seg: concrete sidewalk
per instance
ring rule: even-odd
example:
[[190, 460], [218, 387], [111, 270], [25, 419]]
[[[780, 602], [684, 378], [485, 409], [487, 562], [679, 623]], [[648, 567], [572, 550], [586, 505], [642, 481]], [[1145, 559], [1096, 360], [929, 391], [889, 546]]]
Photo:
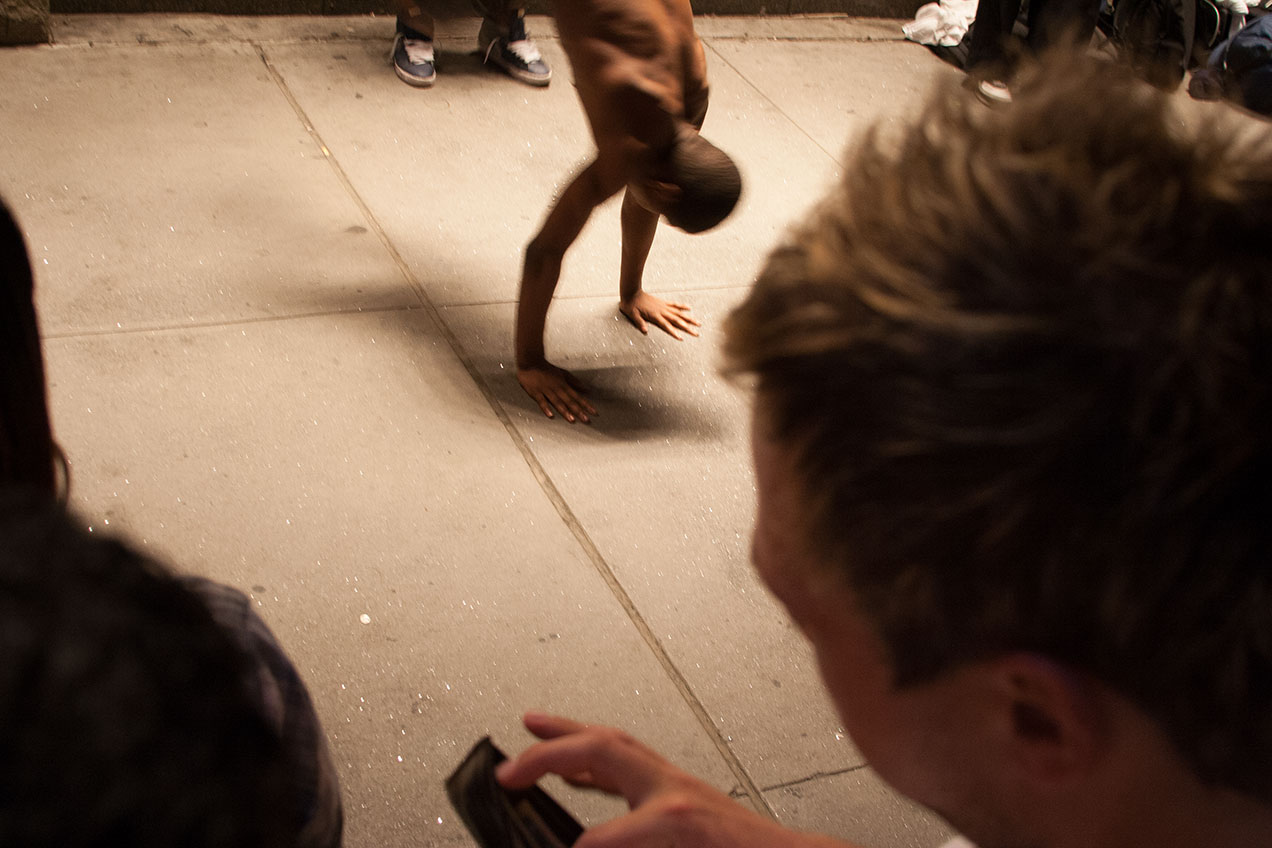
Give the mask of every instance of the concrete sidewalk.
[[[746, 398], [715, 374], [718, 328], [777, 239], [838, 177], [841, 150], [857, 129], [910, 111], [932, 78], [952, 71], [919, 46], [900, 41], [900, 22], [833, 18], [701, 19], [714, 95], [704, 134], [736, 157], [747, 185], [741, 208], [721, 229], [697, 238], [660, 228], [646, 272], [649, 289], [689, 301], [704, 323], [703, 338], [679, 343], [657, 333], [643, 337], [617, 316], [618, 204], [602, 207], [568, 258], [549, 327], [548, 356], [587, 379], [602, 414], [590, 428], [543, 419], [514, 382], [510, 332], [522, 249], [566, 178], [590, 154], [590, 138], [549, 19], [530, 25], [557, 78], [538, 91], [484, 69], [472, 52], [477, 20], [454, 20], [442, 27], [439, 83], [425, 92], [403, 86], [385, 63], [393, 19], [57, 16], [54, 46], [0, 50], [0, 190], [20, 216], [36, 266], [56, 432], [73, 466], [72, 505], [95, 531], [122, 533], [166, 560], [249, 591], [309, 682], [342, 772], [349, 846], [471, 844], [444, 798], [441, 781], [482, 733], [513, 751], [529, 742], [518, 715], [531, 706], [625, 727], [744, 802], [787, 823], [886, 848], [937, 846], [945, 827], [891, 795], [864, 765], [827, 705], [804, 643], [753, 576], [747, 558], [754, 496], [746, 440]], [[622, 804], [550, 784], [569, 807], [593, 824], [619, 813]]]

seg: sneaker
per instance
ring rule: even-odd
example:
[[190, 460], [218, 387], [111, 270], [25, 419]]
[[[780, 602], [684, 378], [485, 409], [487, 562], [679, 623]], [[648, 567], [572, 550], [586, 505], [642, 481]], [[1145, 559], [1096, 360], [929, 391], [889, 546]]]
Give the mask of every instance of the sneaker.
[[975, 93], [981, 101], [991, 106], [1000, 106], [1009, 105], [1012, 101], [1012, 96], [1009, 88], [1004, 81], [992, 79], [982, 79], [976, 84]]
[[519, 12], [507, 32], [500, 34], [498, 29], [489, 19], [483, 20], [479, 35], [479, 47], [484, 53], [484, 61], [497, 66], [519, 81], [536, 86], [547, 86], [551, 78], [551, 71], [542, 57], [537, 47], [529, 38], [526, 32], [523, 12]]
[[434, 84], [436, 76], [433, 41], [411, 30], [399, 30], [395, 36], [390, 59], [399, 78], [410, 85], [418, 87], [428, 87]]

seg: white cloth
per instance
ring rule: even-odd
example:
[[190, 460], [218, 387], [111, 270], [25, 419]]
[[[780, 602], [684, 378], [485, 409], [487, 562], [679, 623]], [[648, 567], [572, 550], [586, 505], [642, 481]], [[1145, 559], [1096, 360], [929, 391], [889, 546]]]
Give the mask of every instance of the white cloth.
[[1213, 0], [1216, 6], [1228, 10], [1234, 14], [1243, 16], [1249, 13], [1249, 3], [1244, 0]]
[[1235, 15], [1245, 16], [1253, 9], [1267, 10], [1272, 7], [1272, 0], [1211, 0], [1215, 5], [1222, 9], [1226, 9]]
[[923, 44], [950, 47], [960, 44], [975, 16], [979, 0], [942, 0], [938, 3], [928, 3], [917, 10], [915, 20], [902, 26], [902, 30], [907, 39]]

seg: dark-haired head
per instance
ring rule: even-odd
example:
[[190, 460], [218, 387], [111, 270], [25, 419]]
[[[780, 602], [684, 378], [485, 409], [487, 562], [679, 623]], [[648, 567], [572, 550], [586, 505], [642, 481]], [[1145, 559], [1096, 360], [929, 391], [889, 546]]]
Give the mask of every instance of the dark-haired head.
[[0, 657], [0, 845], [70, 848], [101, 846], [230, 848], [280, 845], [287, 831], [278, 810], [287, 809], [280, 740], [250, 695], [248, 659], [224, 630], [215, 624], [207, 606], [175, 577], [122, 544], [86, 533], [59, 507], [5, 495], [0, 516]]
[[52, 437], [47, 408], [44, 367], [33, 298], [34, 281], [23, 237], [11, 211], [0, 200], [0, 371], [5, 376], [0, 382], [0, 484], [29, 490], [51, 500], [57, 489], [55, 470], [57, 453]]
[[669, 160], [669, 182], [679, 187], [679, 192], [663, 212], [672, 225], [692, 234], [703, 232], [719, 224], [734, 210], [741, 193], [741, 175], [732, 159], [696, 132], [682, 132], [671, 150]]

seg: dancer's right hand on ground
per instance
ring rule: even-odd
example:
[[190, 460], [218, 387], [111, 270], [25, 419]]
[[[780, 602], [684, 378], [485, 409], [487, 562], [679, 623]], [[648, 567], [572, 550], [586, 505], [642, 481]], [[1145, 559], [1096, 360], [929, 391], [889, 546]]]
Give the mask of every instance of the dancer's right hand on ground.
[[537, 404], [548, 418], [553, 418], [555, 409], [570, 423], [578, 421], [590, 424], [590, 417], [598, 412], [584, 396], [582, 383], [568, 371], [545, 362], [539, 366], [518, 369], [517, 375], [520, 385]]

